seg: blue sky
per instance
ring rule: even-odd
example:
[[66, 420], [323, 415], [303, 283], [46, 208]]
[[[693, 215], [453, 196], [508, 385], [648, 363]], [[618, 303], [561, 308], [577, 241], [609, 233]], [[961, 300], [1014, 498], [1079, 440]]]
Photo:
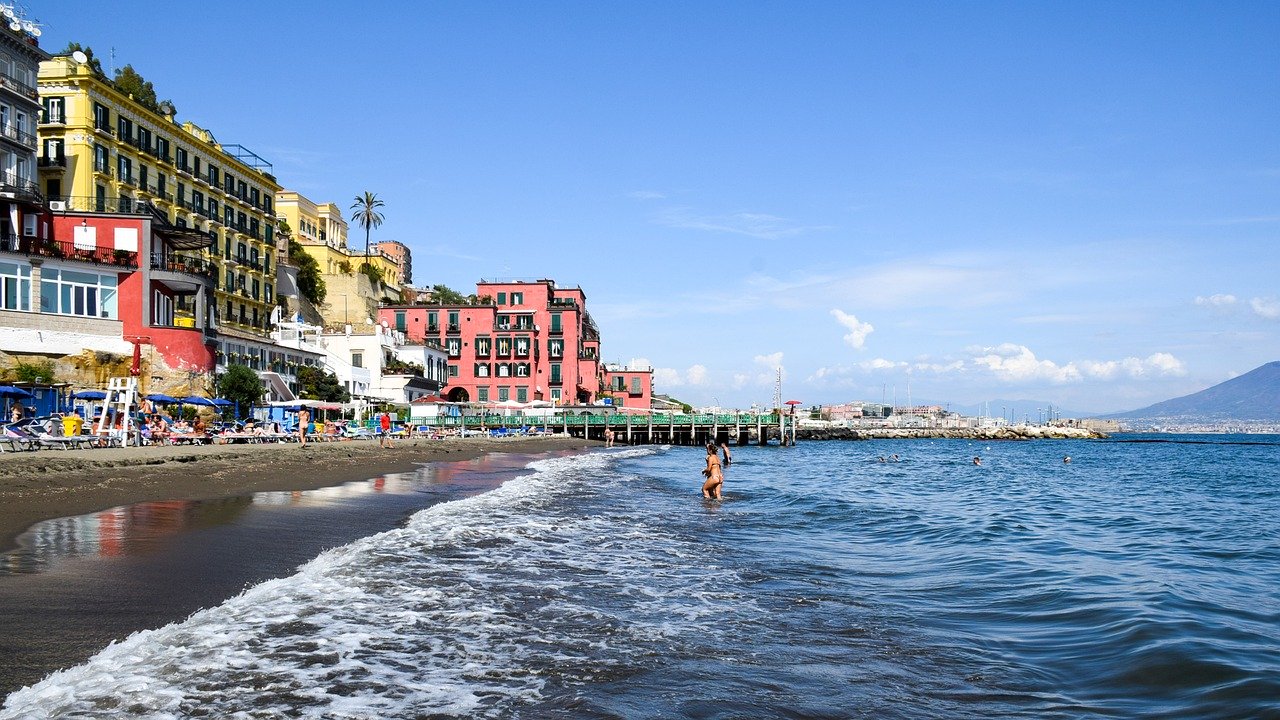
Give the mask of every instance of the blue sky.
[[811, 404], [880, 399], [887, 391], [970, 410], [983, 399], [1030, 398], [1088, 412], [1125, 410], [1199, 390], [1280, 356], [1280, 3], [872, 3], [742, 2], [550, 3], [84, 3], [43, 4], [30, 13], [44, 24], [43, 45], [54, 52], [71, 40], [91, 45], [107, 66], [131, 63], [187, 118], [267, 158], [286, 187], [345, 206], [366, 189], [384, 198], [386, 221], [373, 238], [404, 241], [414, 252], [414, 281], [471, 290], [479, 277], [547, 277], [584, 287], [610, 362], [647, 361], [656, 368], [657, 389], [693, 403], [738, 406], [771, 402], [775, 367], [785, 368], [784, 395]]

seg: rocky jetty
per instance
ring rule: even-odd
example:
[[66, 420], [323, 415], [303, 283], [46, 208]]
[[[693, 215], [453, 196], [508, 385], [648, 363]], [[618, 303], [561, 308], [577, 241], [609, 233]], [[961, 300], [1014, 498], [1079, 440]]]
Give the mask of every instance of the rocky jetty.
[[883, 439], [933, 439], [942, 438], [982, 440], [1079, 439], [1100, 439], [1108, 436], [1104, 433], [1076, 427], [1018, 426], [995, 428], [939, 428], [935, 429], [891, 428], [802, 427], [796, 430], [797, 440], [860, 440]]

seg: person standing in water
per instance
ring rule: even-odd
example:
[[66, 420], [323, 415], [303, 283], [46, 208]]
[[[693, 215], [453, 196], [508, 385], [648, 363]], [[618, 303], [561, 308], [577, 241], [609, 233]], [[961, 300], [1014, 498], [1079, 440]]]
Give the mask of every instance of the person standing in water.
[[712, 443], [707, 443], [706, 467], [702, 472], [706, 479], [702, 488], [704, 499], [720, 499], [723, 483], [723, 474], [718, 452], [716, 446]]
[[297, 430], [299, 439], [300, 447], [306, 447], [307, 443], [307, 439], [308, 427], [310, 423], [310, 413], [306, 408], [300, 408], [297, 414]]
[[726, 440], [719, 443], [723, 456], [722, 466], [727, 467], [732, 464], [731, 454]]

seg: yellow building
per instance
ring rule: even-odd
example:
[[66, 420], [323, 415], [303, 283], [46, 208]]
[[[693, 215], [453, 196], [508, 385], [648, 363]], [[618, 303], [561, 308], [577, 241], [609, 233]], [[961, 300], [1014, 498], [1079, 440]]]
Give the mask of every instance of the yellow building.
[[[358, 271], [366, 259], [363, 251], [352, 251], [347, 246], [348, 225], [337, 205], [330, 203], [317, 204], [294, 190], [281, 190], [276, 193], [277, 215], [288, 223], [297, 242], [316, 262], [324, 275], [348, 275]], [[374, 245], [368, 258], [368, 263], [382, 271], [386, 288], [398, 303], [398, 292], [400, 288], [401, 266], [398, 258], [389, 253], [381, 252]]]
[[44, 106], [39, 131], [42, 155], [39, 171], [40, 183], [54, 213], [65, 210], [162, 214], [179, 227], [190, 227], [209, 233], [215, 240], [205, 253], [217, 271], [215, 291], [219, 332], [253, 338], [267, 335], [275, 301], [275, 193], [281, 188], [271, 173], [271, 165], [240, 145], [219, 144], [212, 133], [189, 122], [179, 123], [165, 103], [153, 109], [118, 91], [112, 83], [72, 57], [58, 56], [39, 64], [38, 89]]

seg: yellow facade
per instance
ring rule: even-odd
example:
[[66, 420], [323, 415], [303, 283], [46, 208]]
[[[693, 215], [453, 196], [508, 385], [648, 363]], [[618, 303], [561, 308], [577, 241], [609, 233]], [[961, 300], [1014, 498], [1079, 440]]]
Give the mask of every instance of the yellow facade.
[[[364, 251], [354, 251], [347, 247], [348, 224], [335, 203], [315, 203], [296, 191], [282, 190], [276, 194], [277, 215], [287, 222], [297, 242], [316, 261], [322, 273], [328, 275], [350, 274], [358, 271], [365, 260]], [[369, 264], [383, 271], [385, 284], [397, 291], [399, 287], [400, 267], [397, 259], [374, 249], [368, 257]]]
[[189, 122], [177, 123], [170, 107], [167, 114], [143, 106], [70, 57], [60, 56], [39, 64], [38, 89], [44, 106], [39, 131], [41, 144], [40, 185], [54, 210], [145, 213], [154, 208], [175, 224], [208, 232], [215, 242], [204, 254], [218, 269], [215, 290], [220, 327], [262, 336], [270, 330], [270, 315], [275, 303], [275, 194], [280, 189], [268, 163], [239, 145], [220, 145], [210, 132]]

